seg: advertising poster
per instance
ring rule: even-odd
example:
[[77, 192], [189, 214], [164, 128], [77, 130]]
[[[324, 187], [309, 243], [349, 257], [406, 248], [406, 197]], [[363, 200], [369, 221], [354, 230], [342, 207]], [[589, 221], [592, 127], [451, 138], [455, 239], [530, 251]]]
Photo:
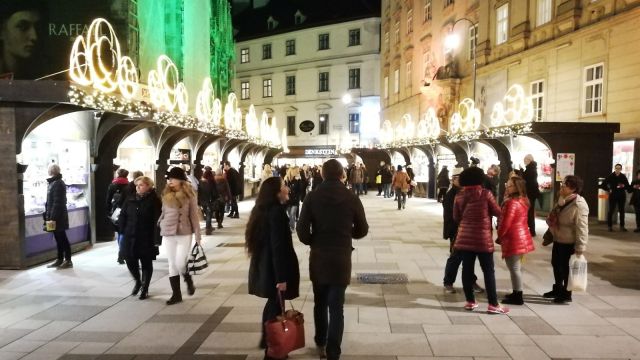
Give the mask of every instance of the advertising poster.
[[575, 169], [575, 153], [558, 153], [556, 162], [557, 166], [556, 173], [556, 181], [562, 181], [565, 177], [570, 175], [574, 175]]
[[69, 65], [69, 55], [74, 41], [77, 36], [85, 34], [92, 20], [100, 16], [111, 22], [120, 40], [121, 51], [127, 54], [128, 23], [127, 25], [130, 0], [104, 0], [98, 1], [76, 0], [0, 0], [0, 79], [33, 80], [57, 73], [47, 79], [64, 80], [68, 78], [66, 70]]

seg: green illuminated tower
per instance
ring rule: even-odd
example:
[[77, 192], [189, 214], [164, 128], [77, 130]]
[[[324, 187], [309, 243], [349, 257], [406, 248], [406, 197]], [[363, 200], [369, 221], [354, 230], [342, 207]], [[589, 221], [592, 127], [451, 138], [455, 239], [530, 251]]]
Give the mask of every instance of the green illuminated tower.
[[224, 101], [231, 88], [234, 75], [234, 68], [235, 52], [233, 38], [233, 30], [230, 6], [228, 0], [211, 0], [210, 37], [210, 73], [216, 96]]

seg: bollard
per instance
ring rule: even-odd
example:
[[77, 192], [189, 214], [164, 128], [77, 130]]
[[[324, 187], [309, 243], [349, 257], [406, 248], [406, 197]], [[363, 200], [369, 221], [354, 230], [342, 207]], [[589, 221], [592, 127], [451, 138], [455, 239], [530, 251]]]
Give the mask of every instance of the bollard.
[[605, 190], [601, 188], [602, 184], [605, 179], [603, 178], [598, 178], [599, 189], [598, 192], [598, 222], [607, 222], [608, 203], [609, 193]]

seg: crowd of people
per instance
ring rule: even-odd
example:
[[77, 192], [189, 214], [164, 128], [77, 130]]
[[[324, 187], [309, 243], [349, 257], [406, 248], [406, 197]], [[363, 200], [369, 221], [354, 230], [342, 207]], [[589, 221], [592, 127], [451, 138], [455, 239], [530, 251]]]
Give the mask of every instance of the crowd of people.
[[[309, 274], [314, 294], [315, 343], [320, 358], [339, 359], [344, 325], [343, 309], [346, 289], [350, 282], [352, 240], [367, 236], [368, 224], [360, 196], [366, 195], [369, 173], [363, 164], [357, 163], [345, 168], [336, 160], [330, 160], [319, 166], [264, 166], [257, 198], [245, 230], [245, 248], [250, 257], [249, 293], [267, 299], [262, 316], [262, 324], [281, 313], [280, 296], [289, 300], [299, 296], [300, 270], [291, 235], [295, 232], [301, 242], [310, 247]], [[128, 170], [119, 169], [108, 189], [106, 205], [109, 219], [113, 224], [119, 249], [118, 262], [126, 264], [134, 281], [132, 293], [142, 300], [149, 297], [149, 286], [160, 245], [164, 246], [169, 266], [169, 280], [172, 293], [166, 305], [182, 302], [181, 277], [186, 284], [187, 293], [192, 296], [197, 288], [187, 270], [187, 261], [193, 241], [201, 243], [200, 221], [205, 220], [205, 235], [213, 234], [215, 220], [217, 229], [222, 229], [225, 212], [231, 218], [239, 218], [237, 199], [243, 185], [240, 175], [227, 161], [219, 169], [205, 167], [199, 176], [193, 176], [187, 167], [173, 167], [166, 174], [167, 184], [161, 192], [156, 191], [153, 180], [135, 171], [130, 182]], [[494, 251], [498, 245], [511, 277], [512, 291], [500, 301], [505, 304], [522, 305], [525, 301], [522, 271], [524, 256], [534, 251], [535, 223], [533, 209], [538, 198], [536, 164], [531, 155], [524, 158], [525, 168], [510, 172], [501, 195], [499, 183], [500, 168], [492, 164], [486, 173], [474, 163], [468, 168], [443, 169], [438, 176], [438, 186], [449, 186], [438, 191], [438, 199], [443, 205], [443, 238], [450, 240], [450, 255], [446, 262], [443, 283], [445, 293], [455, 293], [454, 282], [462, 265], [462, 286], [466, 302], [463, 309], [471, 311], [479, 307], [475, 294], [486, 292], [488, 314], [505, 314], [510, 311], [498, 301], [495, 277]], [[543, 237], [543, 245], [553, 244], [551, 260], [554, 277], [553, 288], [542, 296], [558, 303], [572, 302], [571, 292], [568, 286], [570, 256], [584, 253], [588, 239], [588, 206], [581, 196], [582, 180], [576, 176], [567, 176], [561, 184], [558, 200], [547, 218], [549, 228]], [[66, 189], [58, 165], [51, 165], [46, 210], [44, 214], [45, 226], [54, 221], [52, 231], [58, 245], [58, 259], [48, 267], [72, 268], [70, 247], [67, 238]], [[398, 210], [404, 209], [415, 185], [415, 177], [410, 165], [393, 167], [382, 162], [375, 173], [378, 195], [396, 201]], [[640, 176], [630, 185], [617, 165], [616, 170], [604, 183], [616, 199], [615, 191], [633, 191], [632, 203], [640, 202]], [[484, 280], [484, 289], [476, 282], [475, 261], [479, 261]], [[260, 347], [267, 348], [264, 329]]]

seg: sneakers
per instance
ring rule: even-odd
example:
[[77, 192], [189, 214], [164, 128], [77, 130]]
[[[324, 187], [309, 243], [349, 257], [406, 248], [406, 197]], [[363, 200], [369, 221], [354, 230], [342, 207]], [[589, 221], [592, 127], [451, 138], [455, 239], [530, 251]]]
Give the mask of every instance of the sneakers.
[[474, 293], [483, 293], [485, 291], [481, 286], [476, 283], [473, 284], [473, 289]]
[[509, 312], [509, 308], [505, 307], [501, 307], [500, 305], [495, 306], [491, 305], [488, 305], [487, 312], [489, 314], [508, 314]]
[[444, 285], [444, 292], [450, 294], [455, 294], [457, 292], [453, 285]]
[[64, 269], [73, 268], [73, 264], [71, 260], [65, 260], [63, 263], [58, 266], [58, 269]]
[[464, 309], [468, 311], [472, 311], [477, 308], [479, 306], [477, 302], [466, 302], [465, 306], [464, 304]]
[[47, 268], [57, 268], [64, 262], [61, 260], [56, 260], [55, 262], [48, 265], [47, 264]]

